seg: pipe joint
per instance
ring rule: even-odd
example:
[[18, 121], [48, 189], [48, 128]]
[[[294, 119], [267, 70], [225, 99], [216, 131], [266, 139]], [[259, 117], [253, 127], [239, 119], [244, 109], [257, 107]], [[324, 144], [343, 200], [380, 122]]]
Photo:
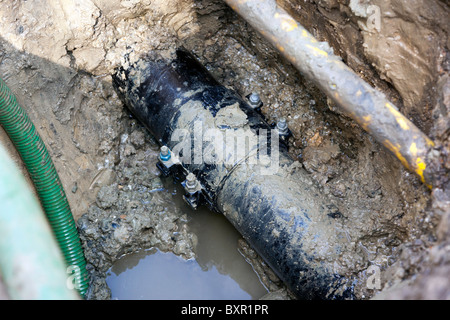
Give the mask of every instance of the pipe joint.
[[184, 172], [180, 161], [176, 155], [172, 154], [171, 150], [167, 146], [163, 145], [160, 150], [160, 155], [159, 153], [158, 161], [156, 165], [157, 167], [165, 177], [172, 176], [177, 180], [181, 180], [184, 175]]
[[196, 210], [199, 205], [204, 202], [205, 198], [205, 194], [203, 194], [201, 185], [194, 174], [193, 173], [189, 173], [186, 177], [185, 181], [182, 182], [182, 186], [183, 186], [186, 193], [183, 197], [185, 201], [192, 209]]

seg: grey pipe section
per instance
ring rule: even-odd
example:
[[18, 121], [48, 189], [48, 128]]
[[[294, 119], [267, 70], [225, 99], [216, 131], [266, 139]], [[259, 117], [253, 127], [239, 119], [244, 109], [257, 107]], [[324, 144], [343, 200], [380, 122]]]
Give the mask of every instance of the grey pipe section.
[[4, 148], [0, 144], [0, 273], [7, 288], [9, 297], [13, 299], [40, 300], [53, 299], [78, 299], [78, 292], [70, 289], [68, 285], [71, 279], [66, 270], [65, 262], [63, 257], [40, 205], [30, 189], [21, 173]]

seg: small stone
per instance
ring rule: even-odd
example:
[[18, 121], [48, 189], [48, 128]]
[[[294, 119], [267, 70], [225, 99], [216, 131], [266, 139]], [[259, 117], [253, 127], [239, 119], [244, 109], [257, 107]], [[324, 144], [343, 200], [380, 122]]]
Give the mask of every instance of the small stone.
[[137, 148], [138, 148], [142, 147], [145, 143], [145, 135], [142, 131], [138, 130], [136, 130], [132, 132], [130, 136], [131, 143]]
[[112, 184], [114, 185], [106, 186], [102, 187], [98, 192], [96, 202], [98, 206], [104, 209], [109, 208], [118, 201], [118, 189], [116, 184]]

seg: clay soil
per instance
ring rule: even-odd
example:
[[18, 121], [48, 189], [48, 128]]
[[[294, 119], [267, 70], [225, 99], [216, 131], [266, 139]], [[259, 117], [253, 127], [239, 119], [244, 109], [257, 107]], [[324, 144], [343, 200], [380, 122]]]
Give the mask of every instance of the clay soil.
[[[164, 187], [155, 165], [160, 146], [123, 105], [112, 86], [111, 75], [127, 53], [133, 60], [152, 49], [164, 54], [181, 45], [193, 52], [218, 81], [244, 96], [258, 91], [263, 102], [262, 112], [269, 123], [285, 116], [292, 134], [289, 143], [290, 154], [309, 175], [320, 191], [337, 205], [339, 213], [334, 217], [351, 227], [347, 249], [334, 263], [353, 271], [348, 275], [356, 278], [355, 292], [358, 299], [450, 299], [450, 192], [448, 180], [449, 163], [442, 185], [430, 190], [382, 146], [343, 113], [307, 79], [303, 78], [275, 49], [221, 0], [134, 0], [26, 1], [0, 0], [0, 75], [28, 113], [48, 148], [62, 181], [78, 226], [92, 280], [88, 299], [107, 299], [111, 297], [105, 282], [105, 273], [121, 255], [154, 246], [187, 258], [193, 257], [197, 238], [187, 229], [187, 218], [175, 205], [169, 193], [161, 191]], [[442, 147], [440, 156], [445, 158], [450, 148], [449, 16], [450, 8], [447, 1], [429, 0], [400, 1], [288, 0], [279, 2], [320, 41], [328, 41], [334, 52], [366, 81], [386, 94], [408, 118]], [[239, 248], [265, 280], [270, 292], [266, 298], [294, 298], [246, 242], [242, 241]], [[380, 9], [380, 26], [372, 26], [369, 5]], [[20, 160], [4, 132], [0, 132], [0, 142], [6, 145], [20, 166]], [[380, 282], [370, 286], [371, 266], [377, 266], [380, 271]]]

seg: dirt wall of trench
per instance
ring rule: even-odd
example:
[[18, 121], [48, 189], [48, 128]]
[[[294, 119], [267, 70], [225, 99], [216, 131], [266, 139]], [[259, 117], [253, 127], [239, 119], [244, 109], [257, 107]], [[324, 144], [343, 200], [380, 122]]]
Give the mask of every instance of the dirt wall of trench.
[[[221, 83], [232, 87], [241, 95], [259, 91], [264, 103], [262, 112], [270, 122], [284, 115], [293, 134], [289, 142], [291, 154], [309, 174], [321, 191], [336, 203], [336, 219], [353, 231], [347, 235], [352, 252], [341, 257], [336, 263], [352, 269], [359, 280], [358, 298], [372, 297], [381, 290], [366, 287], [367, 269], [370, 265], [380, 266], [382, 297], [406, 298], [449, 297], [449, 283], [445, 276], [449, 269], [449, 191], [443, 188], [430, 191], [412, 174], [406, 171], [394, 157], [334, 106], [329, 100], [287, 62], [253, 29], [221, 1], [143, 0], [22, 1], [2, 0], [0, 4], [0, 75], [16, 95], [20, 104], [26, 109], [49, 150], [64, 185], [75, 219], [89, 212], [119, 215], [130, 207], [122, 203], [109, 206], [103, 205], [104, 191], [99, 198], [98, 191], [119, 188], [120, 195], [127, 184], [136, 189], [145, 183], [136, 178], [129, 179], [123, 168], [136, 171], [141, 167], [148, 167], [149, 180], [158, 175], [152, 166], [156, 158], [154, 143], [139, 123], [130, 117], [112, 88], [110, 75], [126, 53], [135, 58], [147, 50], [170, 51], [179, 43], [190, 49]], [[279, 2], [320, 41], [328, 41], [334, 52], [365, 80], [385, 93], [405, 115], [434, 140], [449, 148], [449, 59], [448, 26], [449, 6], [446, 1], [287, 0]], [[110, 264], [124, 248], [116, 248], [107, 260]], [[93, 268], [105, 269], [92, 262]], [[172, 221], [183, 221], [175, 216]], [[168, 249], [176, 247], [174, 242]]]

